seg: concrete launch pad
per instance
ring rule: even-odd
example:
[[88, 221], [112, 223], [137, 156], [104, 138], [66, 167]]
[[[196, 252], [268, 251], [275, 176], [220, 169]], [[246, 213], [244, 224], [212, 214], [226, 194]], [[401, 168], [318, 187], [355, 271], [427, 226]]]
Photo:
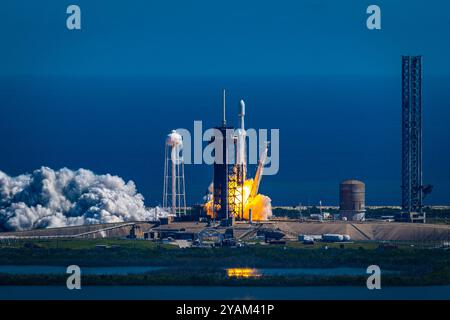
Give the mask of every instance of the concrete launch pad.
[[232, 227], [214, 227], [205, 222], [175, 222], [161, 226], [151, 222], [132, 222], [81, 226], [0, 233], [0, 238], [8, 238], [12, 237], [23, 238], [107, 238], [129, 237], [131, 233], [137, 238], [143, 238], [143, 234], [154, 231], [161, 234], [180, 233], [197, 235], [206, 230], [212, 230], [223, 235], [227, 230], [232, 229], [234, 238], [244, 241], [254, 239], [258, 231], [275, 232], [283, 234], [282, 239], [288, 241], [297, 241], [299, 234], [313, 235], [332, 234], [347, 234], [355, 241], [450, 241], [450, 226], [437, 224], [418, 224], [391, 222], [380, 222], [376, 221], [364, 222], [301, 222], [290, 219], [278, 219], [265, 222], [251, 224], [242, 222], [236, 224]]

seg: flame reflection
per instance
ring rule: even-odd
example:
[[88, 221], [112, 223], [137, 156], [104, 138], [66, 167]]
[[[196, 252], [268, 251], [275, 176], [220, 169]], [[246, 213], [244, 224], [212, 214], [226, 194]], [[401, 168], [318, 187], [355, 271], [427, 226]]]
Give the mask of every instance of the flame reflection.
[[228, 277], [243, 278], [248, 278], [259, 277], [262, 275], [259, 271], [258, 269], [250, 268], [228, 268], [227, 270], [226, 268], [227, 275]]

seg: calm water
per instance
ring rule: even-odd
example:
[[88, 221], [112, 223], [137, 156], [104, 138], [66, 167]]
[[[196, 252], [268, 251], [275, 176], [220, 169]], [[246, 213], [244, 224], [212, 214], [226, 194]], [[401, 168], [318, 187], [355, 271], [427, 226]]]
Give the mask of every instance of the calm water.
[[[173, 286], [85, 286], [79, 291], [68, 290], [63, 286], [0, 286], [0, 299], [188, 299], [284, 299], [431, 299], [450, 299], [450, 286], [418, 287], [388, 287], [378, 291], [371, 291], [363, 287], [231, 287]], [[260, 268], [255, 270], [262, 275], [283, 275], [287, 276], [302, 275], [365, 275], [367, 270], [360, 268]], [[165, 269], [158, 267], [150, 267], [129, 266], [125, 267], [82, 267], [82, 274], [115, 274], [119, 275], [144, 273]], [[0, 266], [0, 273], [19, 274], [54, 274], [65, 273], [65, 267], [57, 266]]]
[[380, 290], [369, 290], [363, 287], [229, 287], [175, 286], [86, 286], [79, 290], [69, 290], [64, 287], [48, 286], [0, 286], [0, 299], [123, 299], [162, 299], [166, 300], [187, 299], [191, 300], [204, 299], [208, 300], [225, 299], [249, 300], [254, 299], [269, 299], [273, 300], [280, 299], [294, 300], [333, 299], [345, 300], [350, 299], [393, 299], [397, 300], [412, 299], [450, 299], [450, 286], [414, 287], [384, 287]]
[[[366, 269], [362, 268], [352, 268], [341, 267], [337, 268], [269, 268], [251, 269], [263, 276], [284, 276], [307, 275], [321, 275], [325, 276], [340, 275], [366, 275]], [[109, 275], [113, 274], [115, 275], [138, 274], [167, 269], [167, 268], [162, 267], [123, 266], [125, 267], [82, 267], [81, 270], [83, 274], [91, 274], [100, 275], [105, 274]], [[4, 265], [0, 267], [0, 273], [15, 274], [66, 274], [66, 267], [60, 266], [33, 266]], [[382, 271], [386, 273], [392, 273], [393, 271]]]

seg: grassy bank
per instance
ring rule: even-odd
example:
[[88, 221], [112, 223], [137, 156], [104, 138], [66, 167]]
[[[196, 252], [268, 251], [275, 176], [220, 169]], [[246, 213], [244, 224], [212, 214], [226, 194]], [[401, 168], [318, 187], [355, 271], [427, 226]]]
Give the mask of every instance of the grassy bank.
[[[176, 247], [167, 245], [160, 245], [147, 241], [111, 240], [72, 240], [26, 241], [14, 243], [13, 245], [0, 247], [0, 265], [65, 265], [76, 264], [82, 266], [119, 266], [123, 265], [168, 266], [203, 267], [253, 267], [257, 268], [268, 267], [280, 268], [295, 267], [366, 267], [372, 264], [378, 265], [382, 268], [392, 270], [417, 270], [421, 272], [429, 271], [436, 266], [450, 265], [450, 251], [439, 249], [416, 249], [408, 246], [388, 249], [381, 249], [374, 243], [356, 243], [343, 246], [336, 244], [327, 245], [327, 249], [323, 246], [307, 246], [296, 244], [291, 244], [287, 246], [270, 246], [256, 245], [240, 248], [192, 248], [180, 249]], [[98, 244], [108, 246], [105, 248], [97, 248]]]

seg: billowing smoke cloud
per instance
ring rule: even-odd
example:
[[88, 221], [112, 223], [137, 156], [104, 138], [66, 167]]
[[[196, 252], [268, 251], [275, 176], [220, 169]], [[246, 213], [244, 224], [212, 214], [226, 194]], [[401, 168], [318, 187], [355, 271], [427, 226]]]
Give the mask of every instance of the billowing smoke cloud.
[[42, 167], [31, 174], [25, 174], [15, 177], [10, 177], [0, 170], [0, 230], [6, 231], [13, 230], [23, 230], [36, 228], [57, 227], [88, 224], [151, 220], [155, 218], [154, 209], [150, 210], [145, 207], [143, 196], [136, 191], [136, 187], [133, 181], [125, 182], [122, 178], [108, 174], [104, 175], [96, 175], [92, 171], [81, 169], [75, 171], [65, 168], [56, 171], [46, 167]]

